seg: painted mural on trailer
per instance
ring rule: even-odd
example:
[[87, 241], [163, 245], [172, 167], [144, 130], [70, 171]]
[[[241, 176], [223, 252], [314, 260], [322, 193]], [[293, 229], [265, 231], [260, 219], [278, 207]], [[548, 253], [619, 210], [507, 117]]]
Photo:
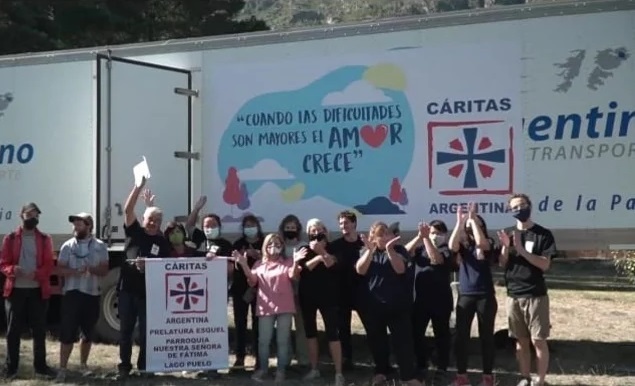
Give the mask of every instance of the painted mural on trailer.
[[[465, 200], [460, 196], [475, 195], [484, 196], [492, 206], [504, 202], [502, 196], [511, 192], [514, 182], [514, 137], [518, 137], [520, 116], [513, 105], [518, 103], [518, 70], [509, 71], [508, 61], [495, 61], [510, 53], [497, 47], [498, 55], [475, 55], [478, 50], [468, 47], [462, 55], [474, 57], [511, 81], [484, 96], [469, 98], [477, 84], [449, 82], [447, 78], [434, 75], [445, 71], [460, 72], [466, 70], [466, 63], [452, 61], [452, 56], [432, 56], [428, 62], [429, 72], [423, 71], [417, 61], [426, 56], [426, 52], [418, 48], [387, 51], [382, 58], [348, 59], [344, 65], [326, 61], [316, 64], [321, 71], [309, 71], [303, 76], [293, 74], [292, 66], [306, 68], [298, 63], [271, 69], [279, 77], [285, 74], [289, 77], [270, 92], [255, 93], [236, 106], [218, 143], [217, 173], [222, 185], [222, 218], [224, 222], [237, 223], [247, 214], [256, 214], [272, 231], [284, 214], [295, 213], [305, 220], [309, 217], [334, 217], [338, 210], [349, 209], [368, 221], [379, 218], [411, 223], [431, 210], [440, 215], [451, 212], [455, 202]], [[262, 65], [252, 81], [269, 83], [266, 67]], [[513, 47], [511, 53], [518, 60]]]

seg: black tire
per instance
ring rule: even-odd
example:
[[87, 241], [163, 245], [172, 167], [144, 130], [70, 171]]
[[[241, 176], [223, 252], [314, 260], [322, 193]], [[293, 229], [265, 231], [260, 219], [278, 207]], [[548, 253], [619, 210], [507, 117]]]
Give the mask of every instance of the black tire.
[[116, 344], [119, 339], [119, 317], [117, 309], [118, 301], [117, 288], [120, 272], [120, 268], [113, 268], [102, 280], [101, 285], [102, 294], [100, 300], [100, 317], [96, 326], [96, 333], [99, 340], [104, 343]]

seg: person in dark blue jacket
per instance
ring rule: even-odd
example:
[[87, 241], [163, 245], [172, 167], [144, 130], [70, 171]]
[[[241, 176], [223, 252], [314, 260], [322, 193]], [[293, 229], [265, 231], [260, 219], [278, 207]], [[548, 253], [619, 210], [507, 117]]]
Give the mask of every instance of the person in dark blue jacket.
[[450, 319], [454, 303], [450, 281], [450, 276], [455, 264], [454, 254], [448, 248], [448, 230], [446, 224], [440, 220], [433, 220], [429, 224], [423, 223], [418, 224], [418, 235], [406, 245], [406, 249], [411, 253], [413, 264], [414, 299], [413, 308], [413, 330], [416, 356], [418, 368], [423, 374], [427, 373], [428, 361], [430, 354], [426, 342], [425, 332], [431, 321], [437, 351], [436, 370], [434, 374], [435, 383], [439, 383], [445, 380], [445, 374], [449, 364], [451, 340], [450, 327]]
[[388, 330], [394, 346], [394, 352], [399, 368], [402, 384], [413, 386], [422, 386], [421, 382], [416, 379], [415, 355], [412, 336], [411, 314], [412, 300], [412, 286], [408, 279], [407, 270], [410, 257], [406, 249], [398, 243], [400, 238], [383, 222], [375, 222], [370, 229], [368, 237], [361, 236], [364, 246], [355, 265], [356, 272], [362, 276], [358, 302], [363, 318], [371, 353], [375, 364], [374, 376], [371, 385], [385, 385], [387, 376], [391, 372]]
[[459, 267], [459, 295], [456, 307], [456, 333], [455, 350], [457, 369], [457, 376], [451, 386], [464, 386], [471, 385], [467, 376], [468, 358], [468, 352], [467, 347], [470, 337], [471, 326], [475, 315], [477, 316], [479, 337], [481, 343], [482, 359], [482, 381], [479, 386], [494, 386], [493, 369], [495, 349], [494, 340], [494, 326], [497, 309], [497, 303], [492, 276], [491, 267], [496, 261], [497, 254], [494, 250], [494, 243], [488, 236], [486, 224], [482, 217], [476, 214], [474, 204], [470, 204], [466, 215], [463, 208], [459, 206], [457, 212], [457, 222], [449, 240], [449, 245], [451, 252], [458, 253], [457, 260]]

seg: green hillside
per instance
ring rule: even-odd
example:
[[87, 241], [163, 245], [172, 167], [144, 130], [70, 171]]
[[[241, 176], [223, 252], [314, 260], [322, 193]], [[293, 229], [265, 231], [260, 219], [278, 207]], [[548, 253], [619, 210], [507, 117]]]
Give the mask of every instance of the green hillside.
[[254, 16], [265, 21], [273, 29], [282, 29], [292, 27], [333, 24], [343, 22], [363, 21], [391, 17], [442, 12], [499, 5], [506, 5], [524, 3], [531, 0], [245, 0], [243, 16]]

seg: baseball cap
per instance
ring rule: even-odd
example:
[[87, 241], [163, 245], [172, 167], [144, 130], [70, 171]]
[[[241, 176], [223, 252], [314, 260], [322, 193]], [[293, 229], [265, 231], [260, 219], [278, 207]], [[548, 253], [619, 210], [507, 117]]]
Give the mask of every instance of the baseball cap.
[[38, 206], [35, 203], [31, 202], [24, 205], [23, 206], [21, 212], [23, 214], [30, 211], [36, 211], [38, 215], [42, 213]]
[[74, 215], [70, 215], [67, 220], [72, 223], [73, 222], [77, 220], [81, 220], [85, 222], [88, 225], [92, 227], [94, 222], [91, 214], [83, 212]]

